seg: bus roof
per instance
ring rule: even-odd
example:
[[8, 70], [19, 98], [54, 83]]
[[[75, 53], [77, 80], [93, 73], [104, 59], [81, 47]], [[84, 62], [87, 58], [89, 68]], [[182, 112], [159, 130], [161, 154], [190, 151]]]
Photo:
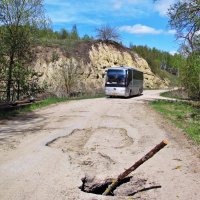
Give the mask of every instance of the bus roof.
[[112, 67], [106, 69], [108, 70], [112, 69], [117, 70], [121, 70], [134, 69], [136, 71], [143, 72], [134, 67], [122, 66], [114, 66]]

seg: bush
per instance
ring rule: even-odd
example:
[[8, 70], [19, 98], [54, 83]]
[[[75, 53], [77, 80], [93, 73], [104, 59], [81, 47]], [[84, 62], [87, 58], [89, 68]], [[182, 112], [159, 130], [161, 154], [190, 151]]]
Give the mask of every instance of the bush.
[[52, 62], [58, 61], [59, 57], [58, 53], [55, 51], [53, 51], [51, 59], [51, 63]]
[[181, 68], [181, 81], [183, 85], [187, 91], [190, 98], [200, 100], [200, 55], [198, 52], [194, 52], [190, 54], [187, 59], [186, 65]]

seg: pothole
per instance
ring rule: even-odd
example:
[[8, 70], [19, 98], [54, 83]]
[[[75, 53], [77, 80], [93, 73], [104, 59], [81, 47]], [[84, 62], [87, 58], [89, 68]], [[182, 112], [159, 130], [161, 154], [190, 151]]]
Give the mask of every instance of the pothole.
[[93, 172], [93, 174], [99, 173], [103, 173], [109, 170], [112, 170], [117, 167], [119, 157], [121, 157], [124, 149], [128, 148], [128, 147], [134, 143], [133, 139], [129, 137], [126, 130], [122, 128], [116, 128], [100, 127], [95, 129], [91, 128], [87, 129], [76, 129], [71, 132], [71, 134], [61, 137], [59, 137], [47, 143], [46, 145], [52, 148], [61, 149], [63, 153], [67, 154], [71, 164], [74, 164], [79, 167], [85, 172], [89, 173]]
[[100, 128], [92, 129], [76, 129], [72, 131], [69, 135], [57, 138], [47, 143], [46, 145], [51, 147], [58, 148], [62, 149], [62, 151], [67, 152], [72, 151], [81, 152], [85, 150], [89, 150], [94, 151], [97, 149], [110, 149], [114, 148], [118, 149], [123, 148], [129, 146], [134, 143], [133, 142], [133, 138], [129, 137], [126, 130], [122, 128], [116, 128], [98, 127]]
[[[133, 196], [139, 193], [141, 193], [150, 190], [161, 188], [161, 185], [154, 183], [156, 182], [148, 181], [147, 179], [136, 176], [133, 177], [131, 176], [123, 179], [113, 191], [108, 195], [111, 196]], [[78, 188], [83, 192], [88, 193], [92, 193], [98, 195], [102, 195], [104, 192], [112, 182], [112, 179], [109, 179], [109, 178], [103, 181], [101, 180], [99, 180], [94, 177], [88, 177], [88, 176], [81, 179], [82, 181], [82, 185]]]
[[91, 129], [74, 129], [69, 135], [61, 137], [59, 137], [47, 143], [46, 146], [52, 147], [55, 148], [62, 149], [63, 152], [77, 152], [82, 151], [82, 150], [84, 146], [87, 142], [91, 135], [92, 134]]

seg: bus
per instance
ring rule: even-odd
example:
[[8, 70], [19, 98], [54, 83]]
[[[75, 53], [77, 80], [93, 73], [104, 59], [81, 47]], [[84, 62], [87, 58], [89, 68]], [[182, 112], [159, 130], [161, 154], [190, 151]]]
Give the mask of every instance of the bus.
[[105, 91], [106, 96], [117, 96], [128, 97], [136, 95], [141, 95], [143, 91], [143, 72], [133, 67], [119, 66], [121, 67], [112, 67], [107, 69], [106, 72]]

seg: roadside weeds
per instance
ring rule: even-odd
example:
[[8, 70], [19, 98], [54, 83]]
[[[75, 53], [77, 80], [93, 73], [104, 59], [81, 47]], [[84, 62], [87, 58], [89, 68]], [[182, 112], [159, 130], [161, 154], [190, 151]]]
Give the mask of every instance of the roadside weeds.
[[200, 143], [200, 109], [196, 106], [192, 104], [185, 102], [174, 102], [162, 100], [158, 100], [150, 103], [151, 107], [161, 114], [167, 119], [172, 122], [175, 126], [182, 129], [195, 143], [199, 145]]
[[24, 114], [29, 112], [33, 112], [35, 110], [43, 108], [48, 106], [51, 105], [64, 102], [75, 100], [92, 99], [97, 98], [101, 98], [105, 96], [106, 95], [100, 94], [92, 96], [87, 96], [69, 97], [65, 97], [61, 98], [55, 97], [51, 97], [44, 100], [29, 104], [26, 105], [22, 107], [16, 107], [16, 109], [14, 109], [6, 111], [0, 111], [0, 120], [3, 119], [7, 119], [7, 118], [16, 116], [20, 114]]

